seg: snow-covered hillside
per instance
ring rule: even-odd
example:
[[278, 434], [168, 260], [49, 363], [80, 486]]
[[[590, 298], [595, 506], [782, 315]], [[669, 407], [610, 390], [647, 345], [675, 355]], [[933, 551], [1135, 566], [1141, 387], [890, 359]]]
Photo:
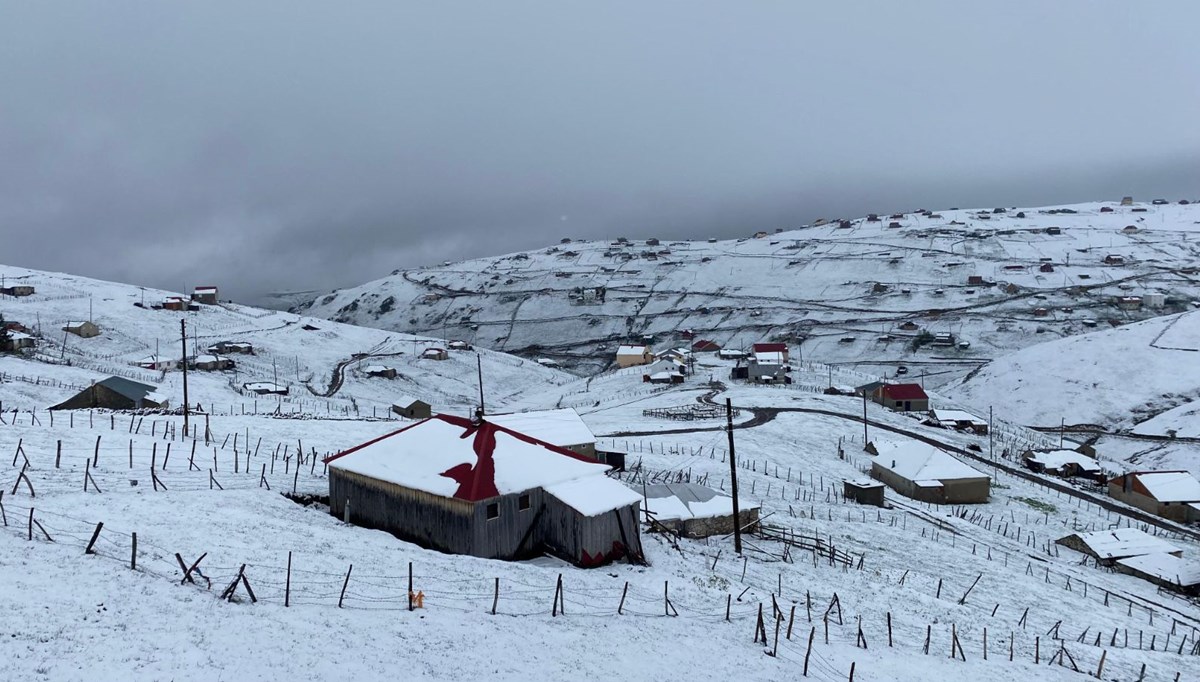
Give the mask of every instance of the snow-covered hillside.
[[[766, 338], [800, 341], [804, 356], [826, 362], [854, 363], [876, 373], [894, 368], [897, 362], [927, 364], [931, 383], [952, 381], [992, 357], [1050, 339], [1185, 310], [1200, 294], [1196, 273], [1200, 205], [1103, 202], [1042, 209], [949, 210], [826, 223], [747, 239], [656, 242], [642, 235], [628, 241], [571, 242], [536, 251], [403, 271], [357, 287], [333, 292], [298, 308], [303, 313], [384, 329], [472, 338], [478, 345], [529, 355], [544, 354], [582, 369], [606, 366], [617, 343], [650, 335], [658, 346], [681, 343], [680, 332], [690, 328], [698, 337], [736, 348]], [[922, 332], [950, 332], [970, 347], [913, 347]], [[1118, 297], [1146, 296], [1136, 310], [1117, 307]], [[586, 290], [604, 287], [603, 300]]]
[[[479, 402], [476, 352], [450, 350], [448, 359], [440, 361], [419, 358], [426, 347], [446, 347], [446, 339], [411, 336], [234, 304], [204, 305], [189, 313], [151, 308], [166, 297], [181, 294], [1, 265], [0, 274], [8, 285], [33, 285], [35, 294], [21, 297], [0, 296], [0, 312], [6, 321], [20, 323], [39, 336], [36, 349], [25, 356], [0, 354], [1, 400], [4, 408], [41, 409], [59, 402], [94, 381], [113, 374], [162, 387], [173, 406], [182, 403], [182, 372], [144, 369], [135, 364], [158, 353], [167, 364], [182, 358], [180, 319], [187, 321], [189, 357], [220, 341], [252, 343], [255, 354], [229, 354], [236, 364], [234, 370], [189, 373], [189, 400], [215, 412], [274, 411], [385, 417], [394, 398], [405, 394], [431, 403], [435, 409], [465, 415]], [[481, 349], [487, 402], [498, 404], [530, 387], [572, 381], [574, 377], [531, 361]], [[246, 382], [275, 382], [290, 389], [287, 396], [257, 396], [241, 388]], [[90, 319], [101, 328], [101, 335], [85, 339], [62, 331], [64, 324]], [[386, 365], [398, 370], [396, 379], [370, 377], [362, 370], [369, 365]]]

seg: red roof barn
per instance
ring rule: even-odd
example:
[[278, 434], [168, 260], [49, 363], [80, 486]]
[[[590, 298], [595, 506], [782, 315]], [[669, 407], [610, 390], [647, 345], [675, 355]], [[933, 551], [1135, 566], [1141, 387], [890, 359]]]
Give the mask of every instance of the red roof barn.
[[606, 476], [609, 466], [490, 421], [485, 417], [475, 420], [445, 415], [437, 415], [329, 457], [330, 513], [362, 526], [384, 530], [417, 544], [447, 552], [502, 559], [520, 559], [549, 553], [586, 568], [624, 557], [640, 560], [639, 493]]
[[789, 351], [786, 343], [767, 342], [753, 343], [752, 350], [752, 354], [765, 353], [782, 353], [782, 358], [785, 363], [789, 361]]

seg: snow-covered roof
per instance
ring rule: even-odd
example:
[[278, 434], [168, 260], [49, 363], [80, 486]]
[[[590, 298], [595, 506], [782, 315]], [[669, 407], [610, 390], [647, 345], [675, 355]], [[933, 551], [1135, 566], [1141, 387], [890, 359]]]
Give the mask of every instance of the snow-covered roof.
[[158, 388], [152, 385], [145, 384], [120, 377], [112, 376], [96, 383], [134, 401], [145, 398], [160, 403], [164, 396], [156, 394]]
[[370, 373], [382, 373], [387, 372], [392, 370], [393, 368], [383, 365], [370, 365], [363, 367], [363, 371]]
[[32, 335], [17, 331], [10, 331], [9, 334], [9, 338], [14, 341], [34, 338]]
[[1136, 528], [1119, 528], [1117, 529], [1074, 534], [1098, 557], [1104, 559], [1111, 559], [1158, 553], [1179, 553], [1180, 549], [1156, 537]]
[[[567, 450], [497, 424], [489, 416], [477, 424], [468, 419], [446, 415], [438, 415], [340, 453], [328, 459], [330, 468], [353, 473], [440, 496], [475, 501], [541, 487], [546, 488], [588, 477], [608, 478], [603, 474], [610, 468]], [[597, 486], [561, 489], [565, 503], [591, 510], [583, 498], [587, 491], [601, 489]], [[602, 502], [611, 502], [617, 498], [611, 489], [605, 489]]]
[[218, 288], [214, 286], [197, 286], [194, 290], [195, 293], [217, 293]]
[[675, 372], [665, 371], [661, 371], [649, 375], [649, 379], [659, 381], [666, 380], [670, 380], [674, 377], [680, 375]]
[[640, 356], [646, 353], [648, 349], [643, 345], [620, 345], [617, 350], [617, 355], [636, 355]]
[[1183, 586], [1190, 586], [1200, 584], [1200, 564], [1183, 559], [1167, 553], [1152, 553], [1119, 559], [1117, 563], [1137, 571]]
[[774, 351], [763, 351], [759, 352], [755, 352], [753, 357], [756, 363], [761, 364], [781, 365], [785, 363], [784, 355], [782, 352]]
[[1135, 476], [1155, 499], [1160, 502], [1185, 502], [1200, 501], [1200, 481], [1193, 477], [1191, 473], [1184, 471], [1165, 471], [1161, 472], [1136, 472], [1128, 475]]
[[219, 362], [223, 359], [217, 355], [213, 354], [201, 354], [194, 357], [194, 362], [199, 363], [214, 363]]
[[243, 389], [254, 391], [265, 390], [270, 391], [285, 390], [287, 386], [283, 386], [269, 382], [249, 382], [243, 384]]
[[877, 441], [871, 441], [878, 453], [874, 460], [875, 464], [904, 478], [922, 484], [955, 479], [967, 479], [988, 478], [985, 474], [974, 469], [942, 450], [918, 441]]
[[580, 478], [544, 486], [545, 491], [585, 516], [595, 516], [640, 502], [642, 497], [624, 484], [604, 476], [591, 475]]
[[407, 408], [418, 402], [425, 402], [408, 395], [401, 394], [393, 399], [392, 406], [402, 408]]
[[1076, 464], [1080, 470], [1087, 472], [1098, 472], [1102, 470], [1101, 465], [1096, 460], [1081, 453], [1071, 450], [1034, 451], [1027, 459], [1040, 464], [1049, 469], [1059, 469], [1068, 464]]
[[595, 442], [595, 436], [579, 416], [575, 410], [570, 408], [543, 410], [516, 413], [488, 415], [484, 418], [490, 422], [560, 447], [571, 446]]
[[736, 349], [722, 349], [718, 351], [718, 356], [722, 358], [740, 358], [746, 355], [744, 351]]
[[985, 425], [987, 421], [966, 411], [949, 409], [932, 409], [930, 412], [930, 417], [937, 421], [948, 422], [969, 422], [974, 425]]
[[[697, 518], [710, 518], [722, 516], [732, 516], [732, 497], [728, 495], [694, 483], [670, 483], [664, 484], [646, 485], [644, 491], [644, 506], [658, 521], [673, 520], [687, 520]], [[739, 510], [743, 511], [760, 506], [739, 497]]]

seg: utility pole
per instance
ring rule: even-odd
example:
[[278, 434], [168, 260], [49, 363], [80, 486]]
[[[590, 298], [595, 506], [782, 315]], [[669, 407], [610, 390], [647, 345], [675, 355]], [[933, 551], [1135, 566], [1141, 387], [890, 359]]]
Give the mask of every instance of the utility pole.
[[738, 494], [737, 473], [734, 439], [733, 422], [731, 399], [726, 399], [728, 441], [729, 447], [729, 459], [731, 474], [731, 488], [734, 524], [735, 553], [741, 555], [742, 549]]
[[992, 406], [989, 406], [989, 421], [988, 425], [989, 445], [989, 458], [994, 460], [993, 441], [993, 410]]
[[1058, 449], [1063, 449], [1064, 445], [1065, 433], [1065, 417], [1062, 417], [1060, 424], [1060, 448]]
[[867, 391], [863, 390], [863, 416], [864, 438], [864, 448], [869, 441], [867, 419]]
[[187, 363], [186, 332], [186, 319], [181, 319], [181, 339], [183, 384], [183, 404], [184, 430], [185, 436], [188, 432], [189, 424], [189, 407]]
[[483, 416], [485, 413], [483, 384], [481, 358], [481, 354], [476, 350], [477, 360], [477, 366], [479, 390], [479, 416]]

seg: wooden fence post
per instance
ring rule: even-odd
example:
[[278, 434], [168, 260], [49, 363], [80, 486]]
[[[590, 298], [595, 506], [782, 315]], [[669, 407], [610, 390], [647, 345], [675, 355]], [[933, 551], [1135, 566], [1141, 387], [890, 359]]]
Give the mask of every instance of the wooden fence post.
[[130, 570], [136, 570], [137, 546], [137, 533], [133, 532], [131, 535], [132, 539], [132, 544], [130, 566]]
[[99, 536], [104, 522], [98, 522], [97, 525], [85, 550], [85, 555], [94, 554], [93, 548]]
[[342, 587], [341, 592], [339, 597], [338, 608], [342, 608], [343, 603], [345, 594], [347, 589], [349, 580], [352, 572], [353, 566], [354, 565], [350, 564]]
[[290, 583], [292, 559], [292, 553], [290, 550], [288, 553], [285, 584], [285, 607], [290, 607]]

